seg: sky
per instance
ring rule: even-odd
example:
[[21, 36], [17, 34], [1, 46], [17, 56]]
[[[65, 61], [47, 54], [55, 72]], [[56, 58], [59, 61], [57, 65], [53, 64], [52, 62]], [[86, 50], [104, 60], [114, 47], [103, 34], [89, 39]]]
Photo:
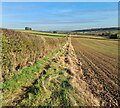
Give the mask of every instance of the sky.
[[60, 30], [74, 30], [92, 28], [110, 27], [114, 27], [118, 26], [118, 3], [116, 2], [3, 2], [2, 5], [2, 27], [4, 28], [19, 29], [23, 29], [27, 26], [30, 27], [35, 30]]

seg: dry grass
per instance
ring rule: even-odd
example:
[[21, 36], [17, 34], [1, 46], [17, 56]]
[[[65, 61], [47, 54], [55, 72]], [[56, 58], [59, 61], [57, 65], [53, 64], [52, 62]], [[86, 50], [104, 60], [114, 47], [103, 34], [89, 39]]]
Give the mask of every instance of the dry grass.
[[14, 75], [15, 72], [23, 68], [24, 67], [31, 65], [46, 55], [54, 49], [61, 46], [65, 41], [66, 40], [65, 38], [59, 39], [47, 38], [35, 36], [32, 35], [27, 33], [16, 32], [12, 30], [3, 29], [2, 43], [2, 47], [3, 59], [2, 64], [3, 72], [2, 74], [4, 79], [10, 78], [9, 77]]

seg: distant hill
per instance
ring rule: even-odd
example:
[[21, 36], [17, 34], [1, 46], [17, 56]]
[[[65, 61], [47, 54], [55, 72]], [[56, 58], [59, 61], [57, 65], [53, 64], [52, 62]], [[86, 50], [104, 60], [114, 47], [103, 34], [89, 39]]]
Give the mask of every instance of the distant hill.
[[98, 31], [109, 31], [120, 30], [120, 27], [111, 27], [109, 28], [95, 28], [89, 29], [77, 30], [71, 31], [74, 32], [85, 32]]

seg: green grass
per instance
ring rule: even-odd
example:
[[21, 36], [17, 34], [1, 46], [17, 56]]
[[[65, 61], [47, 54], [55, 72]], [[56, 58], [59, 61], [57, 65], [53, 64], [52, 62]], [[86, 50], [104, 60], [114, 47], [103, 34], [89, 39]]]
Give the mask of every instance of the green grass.
[[[33, 86], [29, 92], [29, 93], [26, 94], [26, 98], [23, 99], [18, 106], [21, 105], [30, 106], [34, 105], [39, 106], [71, 106], [71, 104], [68, 94], [69, 96], [69, 93], [72, 89], [72, 87], [69, 81], [70, 80], [70, 76], [68, 74], [66, 77], [65, 73], [66, 74], [65, 70], [63, 70], [58, 67], [60, 65], [58, 64], [53, 63], [52, 65], [51, 63], [51, 68], [47, 71], [46, 75], [44, 75], [40, 80], [39, 78], [38, 82], [34, 85]], [[56, 71], [55, 69], [56, 67]]]
[[63, 38], [67, 36], [62, 36], [58, 35], [56, 36], [52, 35], [46, 36], [45, 34], [45, 37], [52, 38]]
[[42, 32], [30, 30], [17, 30], [17, 31], [29, 33], [35, 35], [40, 36], [44, 36], [50, 38], [62, 38], [67, 36], [67, 34], [63, 34], [53, 33]]
[[[37, 62], [33, 65], [29, 67], [27, 67], [23, 69], [20, 70], [22, 71], [17, 72], [19, 73], [14, 76], [9, 80], [5, 81], [4, 86], [3, 84], [3, 88], [8, 90], [13, 89], [15, 89], [25, 84], [24, 81], [28, 79], [32, 79], [34, 73], [40, 71], [40, 70], [39, 70], [41, 66], [41, 70], [45, 64], [46, 64], [47, 58], [44, 58], [44, 59]], [[16, 83], [17, 82], [19, 83]]]

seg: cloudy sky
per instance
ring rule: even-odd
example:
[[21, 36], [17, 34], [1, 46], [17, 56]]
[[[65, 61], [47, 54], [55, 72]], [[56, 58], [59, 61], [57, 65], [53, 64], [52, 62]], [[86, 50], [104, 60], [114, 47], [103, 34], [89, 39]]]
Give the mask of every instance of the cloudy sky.
[[20, 29], [24, 29], [25, 26], [31, 27], [36, 30], [68, 30], [83, 29], [87, 28], [104, 27], [114, 27], [118, 25], [118, 3], [116, 2], [60, 2], [35, 2], [3, 2], [2, 5], [2, 27], [7, 28]]

